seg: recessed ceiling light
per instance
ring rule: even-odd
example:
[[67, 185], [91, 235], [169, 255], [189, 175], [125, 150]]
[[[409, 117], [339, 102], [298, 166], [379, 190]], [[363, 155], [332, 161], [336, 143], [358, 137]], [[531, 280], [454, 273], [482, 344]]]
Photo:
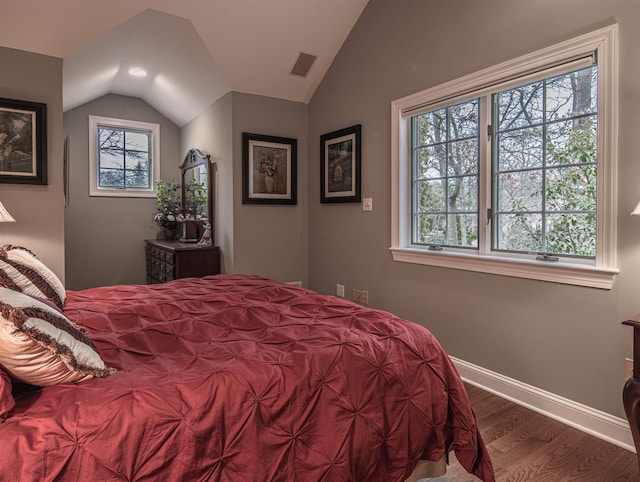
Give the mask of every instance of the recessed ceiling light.
[[138, 77], [144, 77], [148, 74], [147, 73], [143, 68], [137, 67], [131, 67], [128, 72], [131, 76]]

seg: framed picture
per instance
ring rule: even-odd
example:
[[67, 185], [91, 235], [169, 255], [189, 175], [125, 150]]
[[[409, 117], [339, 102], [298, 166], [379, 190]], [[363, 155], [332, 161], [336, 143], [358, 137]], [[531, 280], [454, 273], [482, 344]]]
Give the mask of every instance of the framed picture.
[[0, 98], [0, 182], [5, 183], [28, 184], [47, 184], [46, 133], [46, 104]]
[[321, 203], [340, 203], [361, 202], [361, 125], [356, 125], [329, 133], [321, 136]]
[[248, 133], [243, 133], [243, 164], [242, 168], [243, 182], [243, 204], [297, 204], [297, 140], [289, 138], [268, 136]]

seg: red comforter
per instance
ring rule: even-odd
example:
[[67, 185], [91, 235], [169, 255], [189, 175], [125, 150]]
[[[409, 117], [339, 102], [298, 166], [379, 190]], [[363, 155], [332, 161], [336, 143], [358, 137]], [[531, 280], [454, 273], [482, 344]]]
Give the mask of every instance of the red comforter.
[[45, 388], [15, 387], [16, 407], [0, 428], [0, 480], [25, 481], [71, 480], [76, 481], [404, 481], [419, 459], [437, 460], [452, 449], [464, 467], [486, 481], [493, 480], [492, 469], [463, 386], [449, 358], [432, 335], [422, 327], [389, 314], [300, 288], [255, 277], [222, 275], [149, 286], [124, 285], [68, 292], [64, 313], [75, 323], [84, 327], [107, 363], [119, 371], [106, 378]]

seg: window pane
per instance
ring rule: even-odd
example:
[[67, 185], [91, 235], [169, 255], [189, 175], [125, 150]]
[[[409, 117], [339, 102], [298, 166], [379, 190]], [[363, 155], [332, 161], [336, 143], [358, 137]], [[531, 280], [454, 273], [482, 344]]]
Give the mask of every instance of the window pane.
[[542, 251], [542, 218], [540, 214], [506, 214], [498, 217], [497, 240], [497, 249], [515, 251], [534, 252], [538, 252]]
[[503, 171], [516, 170], [542, 166], [543, 158], [543, 130], [539, 127], [521, 129], [497, 134], [498, 166], [498, 170]]
[[127, 150], [132, 151], [149, 152], [149, 133], [131, 131], [127, 131], [126, 138], [126, 146]]
[[525, 126], [529, 126], [540, 124], [544, 118], [543, 113], [543, 82], [536, 82], [531, 84], [509, 90], [497, 94], [498, 112], [497, 126], [502, 131]]
[[127, 188], [133, 188], [144, 189], [149, 188], [149, 171], [141, 169], [134, 169], [125, 171], [126, 185]]
[[443, 180], [434, 180], [432, 181], [423, 181], [417, 183], [417, 200], [416, 212], [445, 212], [445, 185]]
[[450, 215], [449, 224], [455, 223], [455, 239], [450, 239], [447, 244], [463, 247], [476, 248], [478, 245], [478, 228], [477, 224], [478, 220], [478, 215], [458, 214], [454, 216]]
[[453, 176], [472, 174], [477, 174], [478, 170], [478, 138], [476, 137], [470, 139], [449, 143], [449, 150], [448, 175]]
[[120, 150], [124, 150], [124, 132], [121, 130], [103, 127], [98, 129], [99, 135], [99, 149], [102, 151], [107, 151], [115, 149]]
[[595, 256], [596, 248], [596, 217], [595, 213], [584, 214], [574, 213], [567, 214], [548, 214], [546, 222], [546, 241], [545, 252], [556, 254], [570, 253], [581, 256]]
[[464, 176], [466, 177], [449, 178], [447, 198], [450, 204], [448, 211], [451, 212], [477, 212], [478, 193], [477, 186], [477, 177], [473, 176]]
[[417, 149], [417, 155], [418, 159], [417, 166], [416, 179], [422, 179], [437, 178], [441, 177], [441, 173], [445, 171], [446, 161], [446, 146], [443, 144], [433, 146], [425, 147]]
[[597, 109], [597, 66], [591, 66], [584, 69], [547, 80], [546, 87], [546, 118], [549, 120], [556, 120], [596, 113]]
[[441, 110], [434, 111], [417, 116], [417, 137], [415, 143], [416, 146], [425, 145], [431, 145], [443, 142], [447, 139], [446, 128], [447, 130], [446, 119], [446, 109], [439, 109]]
[[100, 187], [104, 187], [118, 189], [123, 187], [124, 183], [124, 171], [120, 170], [106, 169], [101, 169], [99, 172], [99, 183]]
[[449, 107], [449, 140], [472, 137], [476, 137], [478, 133], [478, 100], [475, 100], [459, 104]]
[[415, 242], [417, 243], [442, 245], [445, 244], [446, 225], [446, 218], [443, 214], [437, 215], [427, 215], [421, 214], [416, 216], [416, 224], [417, 234]]
[[145, 171], [149, 171], [150, 161], [147, 153], [144, 153], [127, 151], [126, 156], [126, 168], [130, 170]]
[[124, 160], [123, 151], [118, 151], [116, 150], [112, 151], [106, 150], [108, 151], [100, 151], [99, 156], [99, 165], [100, 169], [124, 169]]
[[538, 170], [532, 170], [530, 171], [525, 171], [505, 173], [498, 176], [498, 208], [499, 212], [509, 212], [542, 211], [542, 171]]
[[553, 123], [549, 125], [546, 144], [547, 154], [547, 163], [551, 165], [566, 164], [593, 163], [597, 163], [597, 119], [594, 115], [589, 117]]
[[588, 165], [586, 166], [575, 166], [564, 168], [549, 169], [547, 172], [546, 187], [546, 211], [596, 211], [596, 165]]

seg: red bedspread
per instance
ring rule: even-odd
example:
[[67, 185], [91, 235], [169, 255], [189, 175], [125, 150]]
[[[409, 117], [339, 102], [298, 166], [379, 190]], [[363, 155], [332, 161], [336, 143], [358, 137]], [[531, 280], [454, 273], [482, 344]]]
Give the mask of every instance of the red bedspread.
[[198, 279], [184, 279], [161, 285], [103, 287], [68, 293], [64, 314], [77, 324], [85, 327], [107, 364], [119, 370], [107, 378], [45, 388], [15, 390], [16, 407], [0, 428], [0, 479], [20, 482], [59, 480], [88, 481], [404, 481], [419, 459], [437, 460], [451, 449], [466, 469], [489, 481], [494, 477], [463, 386], [451, 362], [433, 336], [421, 326], [343, 300], [256, 277], [223, 275]]

